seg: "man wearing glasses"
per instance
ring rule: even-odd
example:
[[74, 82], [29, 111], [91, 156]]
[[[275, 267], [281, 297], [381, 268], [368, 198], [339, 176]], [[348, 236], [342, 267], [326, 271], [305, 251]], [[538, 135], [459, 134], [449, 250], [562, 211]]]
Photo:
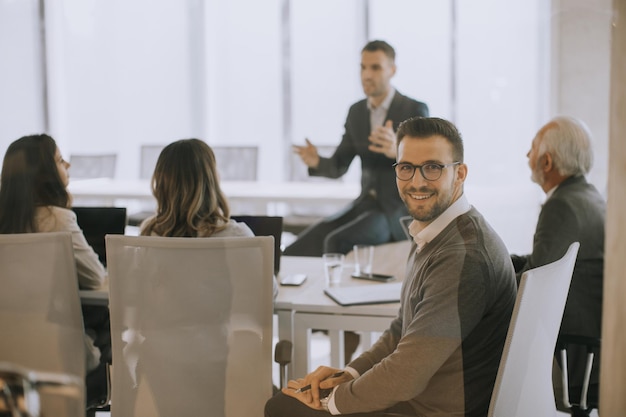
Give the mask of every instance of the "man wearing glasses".
[[[460, 135], [454, 125], [442, 119], [417, 117], [407, 120], [400, 125], [397, 134], [397, 163], [393, 165], [399, 194], [414, 220], [409, 227], [413, 242], [407, 265], [399, 312], [388, 328], [371, 348], [349, 363], [343, 371], [323, 366], [301, 379], [292, 381], [266, 404], [265, 417], [286, 417], [296, 415], [303, 417], [323, 416], [327, 413], [366, 417], [380, 417], [395, 413], [405, 416], [485, 416], [487, 412], [516, 296], [516, 281], [511, 259], [503, 242], [479, 212], [471, 206], [462, 191], [468, 168], [463, 162], [463, 145]], [[298, 390], [310, 384], [311, 388]]]
[[401, 121], [414, 116], [428, 116], [428, 108], [426, 104], [403, 95], [391, 86], [390, 81], [396, 71], [394, 48], [384, 41], [376, 40], [368, 43], [361, 51], [361, 82], [366, 98], [350, 106], [345, 125], [345, 132], [339, 146], [330, 158], [320, 157], [315, 146], [307, 138], [305, 146], [294, 146], [294, 150], [309, 168], [309, 175], [339, 178], [345, 174], [355, 157], [361, 158], [361, 192], [358, 198], [343, 210], [311, 226], [298, 235], [297, 240], [285, 249], [284, 254], [294, 256], [320, 256], [326, 252], [348, 253], [357, 244], [379, 244], [406, 239], [398, 219], [408, 214], [395, 188], [389, 186], [393, 180], [393, 172], [388, 168], [396, 159], [395, 130]]

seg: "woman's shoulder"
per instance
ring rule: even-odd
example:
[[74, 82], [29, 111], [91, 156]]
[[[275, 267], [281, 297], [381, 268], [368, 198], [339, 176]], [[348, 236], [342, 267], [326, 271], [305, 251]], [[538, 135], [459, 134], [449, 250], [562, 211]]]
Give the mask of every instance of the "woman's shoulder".
[[71, 216], [76, 217], [74, 211], [70, 209], [57, 206], [47, 205], [49, 206], [40, 206], [36, 208], [36, 215], [48, 215], [67, 216]]
[[36, 209], [35, 216], [35, 220], [37, 224], [38, 231], [42, 232], [61, 231], [70, 229], [74, 229], [74, 227], [78, 227], [75, 213], [70, 209], [54, 206], [41, 206]]
[[[143, 220], [139, 226], [139, 235], [143, 235], [144, 232], [152, 222], [153, 222], [156, 215], [152, 215]], [[154, 236], [158, 236], [154, 231], [150, 231], [149, 235]]]
[[246, 224], [242, 222], [238, 222], [230, 218], [225, 228], [218, 232], [213, 235], [215, 237], [252, 237], [255, 235], [250, 228]]

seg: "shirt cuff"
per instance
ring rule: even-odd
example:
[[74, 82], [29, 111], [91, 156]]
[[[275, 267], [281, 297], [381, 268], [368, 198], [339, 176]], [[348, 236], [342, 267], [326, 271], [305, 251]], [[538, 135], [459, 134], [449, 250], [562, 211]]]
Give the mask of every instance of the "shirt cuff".
[[353, 378], [354, 379], [358, 379], [356, 378], [360, 377], [360, 373], [355, 369], [349, 366], [344, 367], [344, 371], [349, 373]]
[[[334, 399], [334, 395], [339, 385], [336, 385], [333, 389], [328, 397], [328, 401], [326, 403], [326, 411], [333, 415], [337, 415], [341, 414], [337, 408]], [[343, 370], [351, 375], [355, 379], [359, 377], [360, 373], [355, 369], [351, 367], [347, 366]]]
[[334, 395], [338, 387], [339, 386], [334, 386], [333, 390], [329, 396], [328, 397], [327, 406], [327, 410], [329, 413], [333, 415], [337, 415], [341, 414], [337, 408], [335, 404], [334, 397]]

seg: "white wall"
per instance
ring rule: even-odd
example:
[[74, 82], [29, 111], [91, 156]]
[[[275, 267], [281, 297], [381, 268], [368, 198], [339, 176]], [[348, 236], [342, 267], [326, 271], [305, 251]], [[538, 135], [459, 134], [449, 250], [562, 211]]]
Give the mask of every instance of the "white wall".
[[553, 47], [551, 79], [552, 91], [550, 104], [552, 114], [564, 114], [580, 118], [586, 122], [594, 137], [594, 164], [588, 178], [606, 197], [608, 172], [609, 114], [611, 30], [613, 26], [612, 0], [554, 0], [552, 4], [551, 25], [552, 29]]
[[49, 85], [58, 86], [51, 95], [51, 133], [61, 143], [63, 154], [113, 152], [118, 152], [117, 176], [121, 178], [137, 178], [139, 174], [139, 147], [142, 143], [165, 144], [175, 139], [201, 134], [192, 123], [192, 92], [194, 88], [189, 65], [192, 53], [189, 40], [190, 12], [177, 0], [163, 0], [156, 2], [145, 0], [132, 1], [114, 0], [105, 2], [64, 0], [46, 3], [49, 25], [50, 71]]
[[41, 132], [45, 128], [44, 103], [44, 89], [39, 26], [37, 22], [37, 0], [14, 1], [10, 0], [0, 0], [0, 155], [4, 155], [6, 149], [11, 142], [19, 137], [29, 134]]

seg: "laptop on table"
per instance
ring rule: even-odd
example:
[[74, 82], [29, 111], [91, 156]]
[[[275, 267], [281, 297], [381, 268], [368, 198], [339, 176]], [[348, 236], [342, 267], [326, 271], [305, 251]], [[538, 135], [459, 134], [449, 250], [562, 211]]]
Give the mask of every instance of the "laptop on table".
[[88, 243], [95, 251], [103, 265], [106, 266], [106, 256], [105, 235], [110, 234], [124, 234], [127, 221], [126, 208], [116, 207], [73, 207], [72, 209], [75, 213], [77, 218], [77, 222], [83, 233]]

